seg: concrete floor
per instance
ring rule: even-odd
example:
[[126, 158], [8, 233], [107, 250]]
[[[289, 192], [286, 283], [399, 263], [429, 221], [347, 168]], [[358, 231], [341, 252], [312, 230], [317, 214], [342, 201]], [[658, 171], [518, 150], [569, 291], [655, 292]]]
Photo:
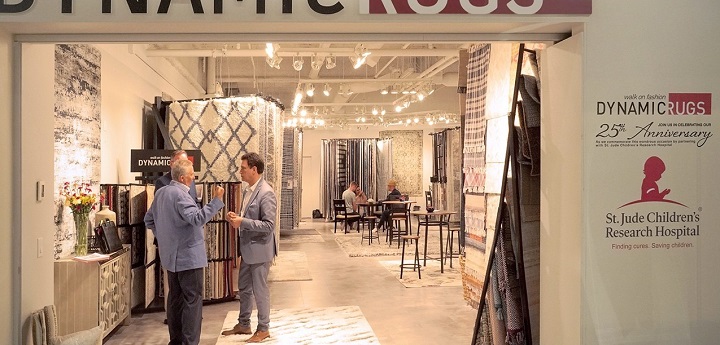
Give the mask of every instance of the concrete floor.
[[[331, 223], [301, 223], [301, 228], [316, 228], [326, 242], [288, 244], [282, 245], [281, 250], [305, 251], [312, 281], [270, 282], [271, 309], [310, 307], [359, 306], [380, 342], [385, 345], [402, 344], [470, 344], [476, 315], [476, 311], [466, 304], [462, 296], [462, 287], [440, 287], [406, 288], [378, 262], [392, 257], [362, 257], [350, 258], [343, 252], [335, 241]], [[127, 326], [122, 326], [104, 340], [106, 344], [167, 344], [169, 339], [166, 326], [162, 324], [164, 312], [132, 316]], [[237, 301], [204, 306], [203, 331], [200, 344], [215, 344], [227, 312], [238, 308]]]

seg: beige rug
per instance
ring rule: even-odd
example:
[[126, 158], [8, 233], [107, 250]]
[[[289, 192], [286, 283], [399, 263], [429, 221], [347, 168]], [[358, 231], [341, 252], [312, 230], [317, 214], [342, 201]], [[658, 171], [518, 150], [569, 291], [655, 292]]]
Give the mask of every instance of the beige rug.
[[280, 232], [280, 244], [303, 243], [315, 243], [326, 242], [317, 230], [313, 229], [306, 228], [302, 229], [282, 230]]
[[[449, 260], [444, 267], [444, 274], [440, 270], [440, 262], [436, 260], [427, 260], [427, 266], [421, 266], [421, 279], [418, 279], [418, 275], [417, 271], [413, 271], [412, 268], [403, 270], [403, 278], [400, 280], [400, 260], [380, 261], [381, 264], [389, 271], [394, 274], [396, 278], [407, 288], [428, 287], [458, 287], [462, 286], [462, 278], [459, 269], [459, 263], [457, 259], [453, 259], [453, 268], [449, 268]], [[405, 263], [413, 263], [406, 258]], [[422, 257], [419, 263], [423, 264]]]
[[[360, 242], [361, 237], [360, 234], [344, 234], [336, 236], [335, 240], [346, 254], [350, 257], [396, 256], [402, 255], [402, 241], [399, 249], [394, 239], [391, 247], [385, 240], [385, 234], [380, 231], [380, 241], [374, 240], [372, 245], [368, 245], [367, 239]], [[428, 255], [439, 255], [440, 251], [440, 247], [439, 234], [430, 232], [427, 245], [428, 249]], [[414, 244], [408, 242], [406, 246], [406, 257], [409, 255], [414, 255]], [[425, 245], [424, 237], [421, 237], [419, 245], [420, 256], [423, 257], [423, 249]], [[455, 247], [458, 245], [455, 242]]]
[[268, 277], [268, 281], [280, 282], [287, 281], [307, 281], [312, 280], [309, 270], [306, 253], [301, 251], [280, 251], [278, 256], [275, 259], [275, 265], [271, 265]]
[[[343, 307], [319, 308], [307, 308], [272, 310], [270, 314], [270, 337], [261, 344], [345, 344], [349, 345], [380, 344], [369, 324], [358, 306], [345, 306]], [[252, 335], [233, 335], [227, 336], [219, 335], [216, 345], [242, 344]], [[222, 330], [231, 329], [237, 322], [238, 310], [228, 312]], [[257, 314], [254, 310], [251, 319], [251, 327], [255, 331], [257, 320]]]

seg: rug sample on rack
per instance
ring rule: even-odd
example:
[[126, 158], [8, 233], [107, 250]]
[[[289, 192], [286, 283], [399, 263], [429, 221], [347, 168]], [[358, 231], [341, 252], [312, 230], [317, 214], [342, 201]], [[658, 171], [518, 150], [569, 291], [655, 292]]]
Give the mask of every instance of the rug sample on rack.
[[256, 152], [266, 160], [264, 177], [276, 190], [276, 194], [280, 192], [280, 177], [282, 161], [282, 128], [281, 109], [274, 103], [259, 97], [235, 97], [229, 98], [173, 102], [168, 107], [168, 125], [173, 145], [178, 148], [201, 150], [203, 171], [200, 175], [199, 181], [240, 181], [239, 169], [241, 156], [248, 152]]
[[[432, 287], [462, 287], [461, 272], [457, 269], [459, 263], [457, 257], [453, 261], [453, 268], [449, 268], [449, 261], [445, 264], [444, 273], [441, 273], [439, 260], [428, 260], [426, 266], [421, 266], [421, 278], [419, 280], [417, 272], [407, 268], [403, 269], [403, 278], [400, 280], [400, 260], [380, 261], [380, 264], [384, 267], [391, 273], [407, 288]], [[405, 264], [412, 263], [412, 256], [408, 259], [406, 256]], [[420, 260], [421, 265], [423, 264], [422, 254]]]
[[[372, 244], [368, 245], [367, 239], [361, 241], [361, 236], [357, 233], [342, 234], [338, 233], [335, 240], [343, 251], [350, 257], [364, 257], [387, 256], [400, 256], [402, 253], [402, 242], [399, 249], [395, 240], [391, 246], [384, 240], [385, 233], [380, 232], [380, 241], [374, 240]], [[440, 240], [436, 230], [430, 230], [427, 245], [427, 255], [439, 255], [440, 251]], [[406, 258], [414, 254], [414, 243], [411, 247], [408, 243], [405, 252]], [[422, 235], [419, 244], [420, 255], [423, 256], [425, 241]], [[443, 241], [446, 241], [444, 236]]]
[[[398, 130], [380, 131], [378, 135], [382, 138], [392, 138], [392, 173], [398, 184], [397, 188], [401, 193], [413, 196], [422, 196], [424, 188], [422, 184], [423, 158], [423, 131], [409, 130], [410, 131]], [[386, 197], [382, 193], [378, 192], [378, 197]], [[379, 188], [384, 188], [384, 185]]]
[[270, 267], [268, 277], [268, 281], [280, 282], [287, 281], [308, 281], [312, 280], [309, 269], [306, 253], [301, 251], [280, 251], [278, 255], [275, 259], [275, 264]]
[[[64, 207], [64, 201], [58, 193], [65, 182], [89, 182], [94, 193], [98, 194], [98, 185], [100, 177], [101, 133], [100, 123], [101, 97], [101, 54], [99, 50], [90, 45], [78, 44], [57, 44], [55, 48], [55, 86], [54, 149], [54, 201], [56, 213], [55, 220], [55, 246], [54, 255], [56, 259], [71, 253], [75, 242], [75, 232], [72, 214], [68, 207]], [[92, 212], [89, 219], [95, 218]]]
[[491, 47], [490, 44], [473, 45], [469, 50], [469, 59], [467, 69], [467, 91], [465, 107], [463, 154], [465, 179], [464, 184], [464, 191], [478, 193], [484, 191], [485, 147], [486, 115], [486, 100]]
[[[271, 310], [270, 314], [271, 336], [261, 343], [270, 345], [275, 344], [321, 345], [328, 344], [360, 345], [371, 344], [380, 344], [374, 332], [358, 306], [345, 306], [341, 307], [319, 308], [306, 308]], [[220, 335], [215, 345], [226, 345], [242, 343], [252, 335], [234, 335], [226, 336]], [[231, 329], [237, 322], [238, 310], [228, 312], [222, 330]], [[251, 328], [255, 330], [258, 311], [254, 310], [251, 316]]]

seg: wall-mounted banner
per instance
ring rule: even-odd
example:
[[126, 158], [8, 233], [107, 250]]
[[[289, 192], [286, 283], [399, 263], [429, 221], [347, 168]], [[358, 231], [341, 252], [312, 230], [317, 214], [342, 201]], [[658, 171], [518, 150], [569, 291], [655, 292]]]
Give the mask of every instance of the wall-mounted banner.
[[[131, 14], [142, 16], [149, 20], [148, 14], [162, 15], [166, 20], [170, 14], [192, 14], [197, 15], [210, 14], [207, 19], [218, 20], [218, 15], [227, 14], [233, 15], [244, 14], [310, 14], [333, 15], [346, 12], [362, 14], [466, 14], [475, 15], [498, 14], [517, 14], [521, 15], [544, 14], [577, 14], [586, 15], [591, 13], [591, 0], [491, 0], [487, 1], [467, 0], [324, 0], [257, 0], [253, 1], [225, 0], [192, 0], [176, 1], [166, 0], [152, 1], [143, 0], [125, 1], [118, 0], [88, 1], [65, 0], [57, 1], [19, 0], [0, 0], [0, 13], [25, 14], [32, 17], [40, 17], [55, 14], [116, 14], [120, 15]], [[65, 20], [72, 19], [65, 16]]]
[[[131, 152], [131, 172], [141, 172], [145, 173], [160, 172], [164, 173], [170, 171], [169, 163], [174, 150], [141, 150], [133, 149]], [[201, 170], [201, 150], [186, 150], [189, 160], [193, 162], [194, 171], [197, 173]]]
[[653, 93], [634, 93], [624, 95], [615, 99], [596, 101], [596, 113], [601, 119], [598, 127], [594, 134], [596, 147], [616, 148], [639, 147], [669, 147], [677, 145], [691, 145], [699, 148], [704, 146], [714, 135], [711, 119], [712, 93], [679, 93], [672, 92], [663, 94]]

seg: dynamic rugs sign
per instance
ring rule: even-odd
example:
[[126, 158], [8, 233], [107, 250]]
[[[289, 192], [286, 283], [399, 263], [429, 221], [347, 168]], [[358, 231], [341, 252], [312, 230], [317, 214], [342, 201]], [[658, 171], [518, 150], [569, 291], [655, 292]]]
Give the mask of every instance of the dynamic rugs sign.
[[601, 120], [595, 133], [596, 147], [613, 148], [636, 147], [669, 147], [679, 145], [702, 147], [714, 136], [712, 125], [712, 93], [670, 93], [666, 94], [648, 93], [634, 93], [625, 95], [622, 99], [596, 101], [596, 114]]
[[[216, 15], [230, 12], [235, 13], [242, 8], [244, 13], [265, 14], [269, 7], [287, 14], [310, 11], [319, 14], [327, 15], [338, 14], [356, 6], [358, 14], [472, 14], [478, 15], [495, 14], [516, 14], [521, 15], [544, 14], [578, 14], [585, 15], [591, 13], [591, 0], [491, 0], [487, 1], [459, 0], [339, 0], [332, 1], [314, 0], [279, 0], [275, 1], [263, 0], [250, 1], [230, 0], [160, 0], [158, 5], [149, 6], [148, 0], [128, 0], [77, 1], [71, 0], [51, 1], [21, 0], [0, 0], [0, 13], [19, 13], [32, 12], [33, 7], [43, 6], [43, 11], [51, 10], [56, 13], [70, 14], [78, 12], [76, 6], [86, 9], [95, 8], [96, 13], [110, 14], [116, 12], [129, 12], [135, 14], [167, 14], [172, 11], [186, 11], [191, 10], [193, 14], [211, 13]], [[40, 11], [36, 11], [31, 15], [39, 15]], [[191, 8], [186, 5], [190, 2]]]

